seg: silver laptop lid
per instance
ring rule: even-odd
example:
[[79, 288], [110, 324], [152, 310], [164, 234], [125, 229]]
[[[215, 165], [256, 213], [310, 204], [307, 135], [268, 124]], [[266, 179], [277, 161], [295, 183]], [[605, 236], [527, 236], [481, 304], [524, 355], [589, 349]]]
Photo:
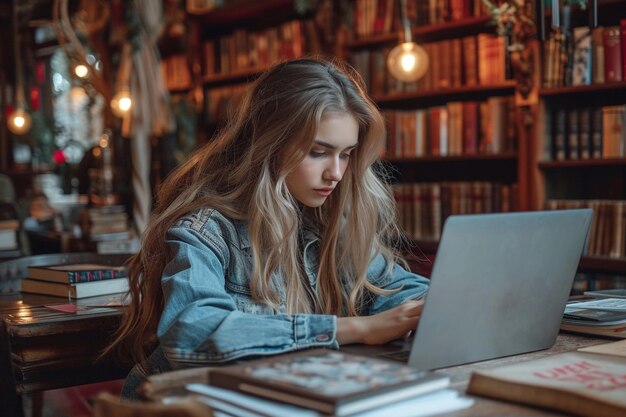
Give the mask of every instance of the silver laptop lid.
[[409, 364], [419, 369], [428, 370], [549, 348], [555, 343], [561, 319], [584, 246], [592, 216], [592, 209], [452, 216], [446, 220], [431, 278], [431, 285], [411, 349]]

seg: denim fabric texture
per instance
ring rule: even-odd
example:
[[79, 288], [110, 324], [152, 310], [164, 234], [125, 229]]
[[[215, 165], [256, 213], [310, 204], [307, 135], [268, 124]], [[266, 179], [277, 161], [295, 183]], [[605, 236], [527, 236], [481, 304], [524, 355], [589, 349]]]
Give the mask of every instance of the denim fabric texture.
[[[218, 365], [246, 358], [273, 355], [307, 348], [322, 347], [335, 349], [339, 347], [336, 337], [337, 319], [334, 315], [312, 314], [288, 314], [286, 308], [285, 285], [279, 271], [271, 279], [278, 292], [280, 301], [277, 311], [252, 299], [249, 283], [252, 270], [252, 254], [246, 222], [230, 219], [213, 209], [203, 209], [182, 218], [167, 232], [166, 239], [169, 248], [168, 261], [162, 276], [162, 286], [165, 302], [157, 333], [163, 354], [174, 369], [196, 366]], [[373, 296], [361, 315], [373, 315], [396, 306], [410, 299], [420, 299], [427, 292], [428, 280], [394, 264], [388, 273], [384, 257], [378, 255], [370, 264], [367, 275], [371, 282], [384, 289], [401, 289], [389, 295]], [[312, 288], [316, 288], [318, 262], [319, 240], [312, 229], [305, 226], [303, 236], [303, 251], [304, 269]]]

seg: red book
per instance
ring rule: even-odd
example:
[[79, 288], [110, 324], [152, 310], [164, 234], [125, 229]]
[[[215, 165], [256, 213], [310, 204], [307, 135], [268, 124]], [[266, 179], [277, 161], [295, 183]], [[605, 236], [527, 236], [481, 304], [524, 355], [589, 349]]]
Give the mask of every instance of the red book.
[[430, 145], [431, 143], [430, 155], [435, 156], [439, 156], [441, 152], [440, 145], [440, 119], [441, 107], [434, 107], [430, 109]]
[[463, 103], [463, 154], [468, 155], [472, 155], [477, 154], [478, 148], [478, 133], [479, 135], [478, 122], [479, 117], [478, 108], [478, 103], [473, 101]]
[[622, 78], [626, 78], [626, 19], [623, 19], [619, 21], [620, 32], [622, 48]]
[[604, 36], [605, 70], [605, 78], [606, 82], [617, 82], [622, 80], [622, 63], [620, 39], [620, 26], [612, 26], [610, 27], [605, 27]]

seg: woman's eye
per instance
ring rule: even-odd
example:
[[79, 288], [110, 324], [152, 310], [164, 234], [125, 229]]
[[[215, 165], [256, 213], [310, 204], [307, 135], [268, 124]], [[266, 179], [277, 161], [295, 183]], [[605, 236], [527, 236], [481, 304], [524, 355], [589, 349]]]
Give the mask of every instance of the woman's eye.
[[351, 153], [344, 153], [340, 154], [340, 156], [342, 159], [349, 159], [351, 157]]
[[324, 157], [325, 153], [326, 152], [320, 151], [311, 150], [309, 153], [310, 156], [314, 158]]

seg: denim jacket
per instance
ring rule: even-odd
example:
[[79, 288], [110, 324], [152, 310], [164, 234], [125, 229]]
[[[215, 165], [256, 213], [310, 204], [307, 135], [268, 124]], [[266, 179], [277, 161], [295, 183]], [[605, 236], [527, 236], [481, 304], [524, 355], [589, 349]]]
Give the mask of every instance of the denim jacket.
[[[193, 366], [219, 365], [246, 357], [271, 355], [313, 347], [339, 348], [336, 336], [337, 317], [333, 315], [313, 314], [287, 314], [286, 309], [285, 285], [278, 271], [271, 279], [277, 289], [280, 301], [277, 312], [267, 305], [252, 300], [249, 282], [252, 271], [252, 254], [246, 222], [230, 219], [213, 209], [202, 209], [181, 218], [171, 227], [166, 236], [170, 259], [161, 277], [165, 303], [157, 331], [160, 346], [149, 360], [149, 370], [140, 370], [141, 374]], [[368, 280], [384, 289], [401, 289], [389, 295], [373, 295], [361, 315], [373, 315], [396, 306], [410, 299], [418, 299], [424, 297], [429, 281], [394, 264], [391, 272], [386, 274], [386, 260], [380, 255], [371, 262], [367, 272]], [[313, 231], [305, 227], [303, 247], [304, 270], [312, 288], [316, 288], [319, 240]], [[127, 384], [135, 384], [137, 376], [130, 375]], [[166, 357], [168, 364], [161, 363]]]

